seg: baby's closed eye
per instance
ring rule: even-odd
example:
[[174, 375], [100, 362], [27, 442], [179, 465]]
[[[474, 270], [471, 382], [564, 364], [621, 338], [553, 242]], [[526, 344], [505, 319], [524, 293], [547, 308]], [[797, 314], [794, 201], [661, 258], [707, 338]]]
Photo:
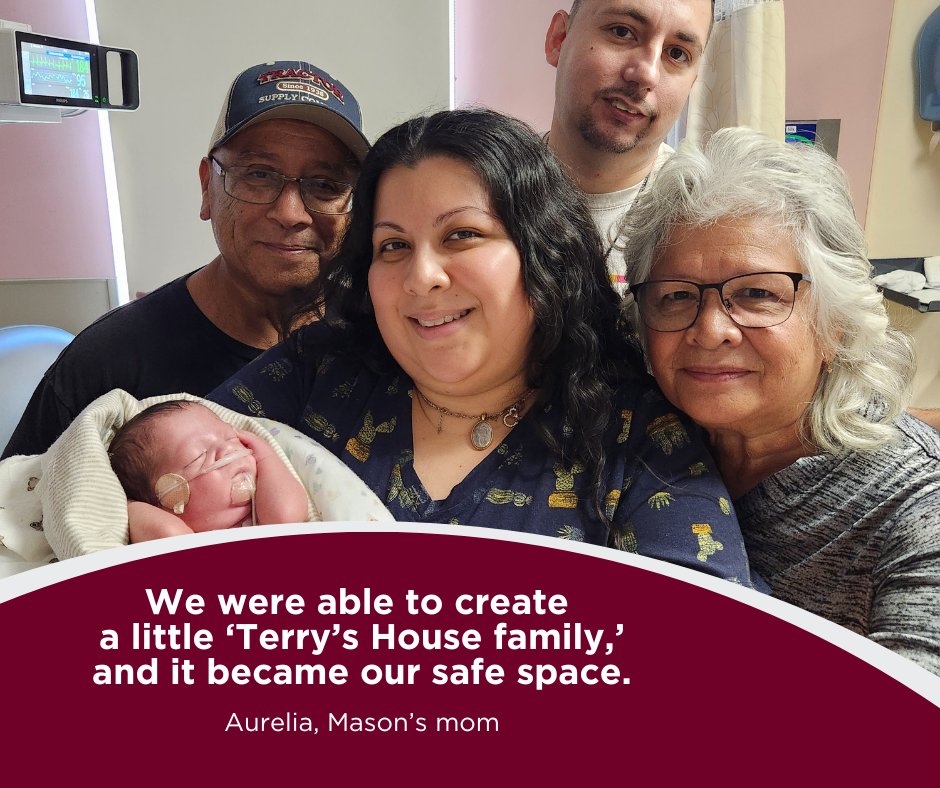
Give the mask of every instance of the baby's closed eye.
[[197, 455], [196, 457], [184, 466], [182, 470], [185, 472], [187, 471], [194, 472], [198, 471], [205, 463], [208, 458], [208, 450], [206, 450]]

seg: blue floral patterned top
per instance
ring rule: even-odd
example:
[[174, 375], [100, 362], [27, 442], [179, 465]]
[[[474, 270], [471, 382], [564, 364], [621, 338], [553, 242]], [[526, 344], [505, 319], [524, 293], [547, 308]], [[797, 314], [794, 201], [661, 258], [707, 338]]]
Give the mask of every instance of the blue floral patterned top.
[[750, 572], [743, 539], [727, 492], [694, 425], [669, 405], [650, 376], [640, 375], [619, 387], [610, 406], [614, 414], [605, 437], [607, 459], [602, 478], [603, 499], [610, 528], [593, 511], [585, 470], [577, 463], [566, 465], [546, 447], [532, 423], [534, 408], [541, 408], [554, 435], [571, 434], [559, 401], [535, 405], [503, 441], [442, 500], [431, 500], [413, 468], [412, 381], [401, 370], [379, 375], [351, 356], [327, 352], [331, 330], [322, 324], [312, 324], [294, 333], [287, 341], [273, 347], [210, 394], [209, 398], [235, 411], [286, 423], [320, 442], [353, 469], [386, 504], [397, 520], [500, 528], [598, 544], [665, 560], [764, 590], [765, 584]]

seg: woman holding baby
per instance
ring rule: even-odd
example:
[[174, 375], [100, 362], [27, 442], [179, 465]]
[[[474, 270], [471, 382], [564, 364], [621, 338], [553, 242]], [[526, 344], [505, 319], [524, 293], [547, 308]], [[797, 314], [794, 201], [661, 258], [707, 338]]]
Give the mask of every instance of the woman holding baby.
[[728, 496], [693, 426], [663, 399], [627, 342], [618, 298], [609, 285], [601, 245], [583, 199], [537, 136], [517, 121], [489, 111], [458, 111], [412, 120], [383, 135], [366, 159], [357, 185], [355, 210], [340, 253], [320, 274], [297, 313], [329, 304], [332, 319], [303, 327], [217, 390], [211, 398], [234, 410], [288, 423], [320, 441], [355, 471], [400, 520], [495, 527], [613, 546], [689, 566], [749, 585], [753, 582]]

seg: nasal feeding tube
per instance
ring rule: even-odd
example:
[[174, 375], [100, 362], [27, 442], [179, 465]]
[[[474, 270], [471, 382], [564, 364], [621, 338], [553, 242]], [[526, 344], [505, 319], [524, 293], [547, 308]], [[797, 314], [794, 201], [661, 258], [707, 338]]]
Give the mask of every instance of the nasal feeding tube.
[[[189, 502], [191, 493], [190, 482], [203, 475], [228, 465], [237, 460], [252, 454], [252, 450], [246, 447], [228, 454], [197, 473], [188, 480], [182, 475], [174, 473], [165, 474], [158, 478], [155, 487], [155, 492], [160, 503], [178, 515], [183, 514], [185, 505]], [[232, 478], [231, 499], [233, 506], [251, 502], [252, 508], [252, 519], [253, 525], [255, 520], [254, 503], [254, 496], [256, 489], [255, 480], [246, 470]]]

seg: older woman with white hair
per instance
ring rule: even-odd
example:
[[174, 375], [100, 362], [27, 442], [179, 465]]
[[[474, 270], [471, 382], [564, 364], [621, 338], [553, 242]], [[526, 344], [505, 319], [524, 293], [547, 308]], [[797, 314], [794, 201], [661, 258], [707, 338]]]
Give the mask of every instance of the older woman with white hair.
[[837, 622], [940, 674], [940, 434], [904, 412], [914, 367], [910, 341], [890, 327], [882, 299], [871, 279], [865, 246], [842, 170], [829, 156], [810, 147], [780, 144], [746, 128], [716, 132], [701, 151], [688, 148], [669, 160], [628, 217], [626, 258], [633, 299], [629, 309], [653, 372], [666, 397], [703, 427], [738, 514], [753, 567], [770, 585], [775, 596]]

